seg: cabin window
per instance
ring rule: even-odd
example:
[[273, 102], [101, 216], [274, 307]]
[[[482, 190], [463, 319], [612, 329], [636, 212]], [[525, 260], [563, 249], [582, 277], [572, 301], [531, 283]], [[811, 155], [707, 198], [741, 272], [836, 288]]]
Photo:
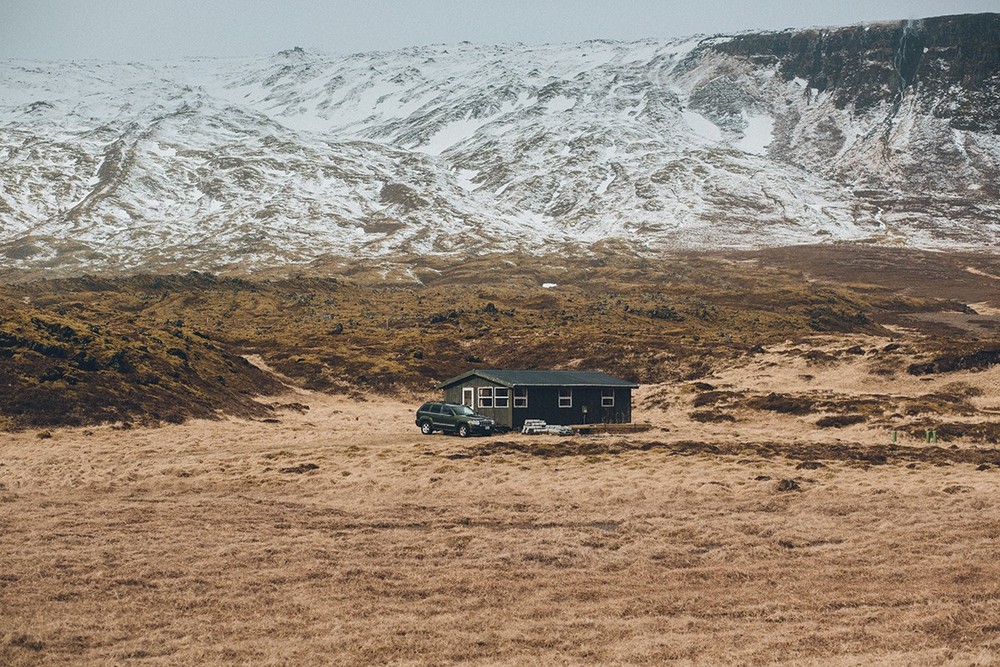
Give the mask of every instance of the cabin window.
[[479, 387], [479, 408], [494, 408], [494, 400], [493, 396], [494, 388], [490, 387]]
[[602, 389], [602, 407], [614, 407], [615, 403], [615, 394], [614, 389]]
[[497, 387], [493, 389], [494, 395], [494, 408], [509, 408], [509, 389], [505, 388]]
[[527, 388], [514, 388], [514, 408], [527, 408], [528, 405]]
[[474, 396], [475, 392], [474, 388], [469, 387], [465, 387], [463, 390], [463, 397], [462, 404], [470, 407], [474, 407], [475, 403]]
[[572, 389], [566, 388], [560, 388], [558, 398], [558, 408], [572, 408]]

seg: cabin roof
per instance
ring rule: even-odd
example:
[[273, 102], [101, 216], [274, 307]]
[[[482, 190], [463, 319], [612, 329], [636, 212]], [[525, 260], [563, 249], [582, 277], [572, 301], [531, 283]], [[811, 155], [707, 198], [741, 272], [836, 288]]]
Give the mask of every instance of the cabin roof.
[[472, 377], [479, 377], [507, 387], [551, 386], [568, 387], [617, 387], [638, 388], [638, 384], [597, 371], [557, 370], [519, 370], [497, 369], [474, 369], [438, 384], [437, 389], [443, 389], [459, 384]]

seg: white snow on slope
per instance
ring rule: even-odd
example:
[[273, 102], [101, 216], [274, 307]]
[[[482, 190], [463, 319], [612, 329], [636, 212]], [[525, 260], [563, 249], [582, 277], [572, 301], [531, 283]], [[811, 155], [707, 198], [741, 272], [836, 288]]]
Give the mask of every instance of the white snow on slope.
[[682, 114], [685, 121], [690, 129], [698, 135], [714, 142], [718, 142], [722, 140], [722, 131], [717, 125], [702, 115], [694, 111], [689, 110], [685, 110]]
[[453, 121], [437, 130], [426, 142], [412, 147], [414, 149], [432, 156], [440, 155], [444, 151], [473, 137], [480, 128], [490, 122], [491, 118], [483, 119], [466, 118], [466, 119]]
[[774, 118], [768, 115], [755, 115], [743, 114], [747, 124], [743, 137], [733, 145], [744, 152], [761, 155], [766, 154], [767, 149], [772, 142], [775, 124]]
[[[30, 266], [54, 257], [87, 268], [190, 265], [204, 268], [308, 261], [323, 254], [453, 253], [622, 239], [650, 252], [673, 248], [734, 247], [862, 239], [937, 245], [997, 242], [1000, 232], [991, 176], [1000, 159], [1000, 143], [994, 135], [952, 130], [908, 101], [883, 137], [887, 109], [860, 116], [820, 95], [805, 96], [806, 80], [785, 81], [771, 68], [757, 72], [735, 96], [736, 84], [716, 83], [735, 69], [728, 57], [699, 50], [705, 39], [672, 42], [598, 43], [538, 47], [449, 45], [338, 57], [291, 51], [263, 59], [197, 59], [149, 64], [0, 62], [0, 258], [15, 266]], [[912, 191], [898, 165], [911, 165], [937, 150], [945, 136], [959, 166], [931, 170], [919, 193], [941, 208], [918, 213], [891, 203]], [[875, 193], [872, 203], [855, 193]]]

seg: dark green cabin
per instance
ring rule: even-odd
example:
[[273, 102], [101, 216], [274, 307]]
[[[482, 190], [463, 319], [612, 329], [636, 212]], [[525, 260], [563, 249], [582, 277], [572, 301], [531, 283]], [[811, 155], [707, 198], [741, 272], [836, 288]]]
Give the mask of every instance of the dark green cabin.
[[632, 419], [632, 391], [638, 384], [595, 371], [505, 370], [486, 370], [476, 369], [439, 384], [437, 388], [444, 390], [446, 402], [467, 405], [501, 425], [515, 429], [520, 429], [526, 419], [541, 419], [552, 425], [574, 425], [604, 423], [630, 423]]

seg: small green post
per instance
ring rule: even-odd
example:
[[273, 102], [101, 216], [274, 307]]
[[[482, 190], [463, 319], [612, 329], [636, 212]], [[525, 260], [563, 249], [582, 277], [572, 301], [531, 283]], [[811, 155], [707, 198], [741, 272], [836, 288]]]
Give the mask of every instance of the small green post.
[[892, 443], [895, 444], [897, 443], [897, 430], [893, 428], [892, 433]]
[[932, 431], [933, 437], [933, 443], [936, 445], [938, 442], [938, 436], [937, 431], [936, 429]]
[[931, 440], [931, 432], [929, 429], [925, 429], [925, 442], [930, 444]]

